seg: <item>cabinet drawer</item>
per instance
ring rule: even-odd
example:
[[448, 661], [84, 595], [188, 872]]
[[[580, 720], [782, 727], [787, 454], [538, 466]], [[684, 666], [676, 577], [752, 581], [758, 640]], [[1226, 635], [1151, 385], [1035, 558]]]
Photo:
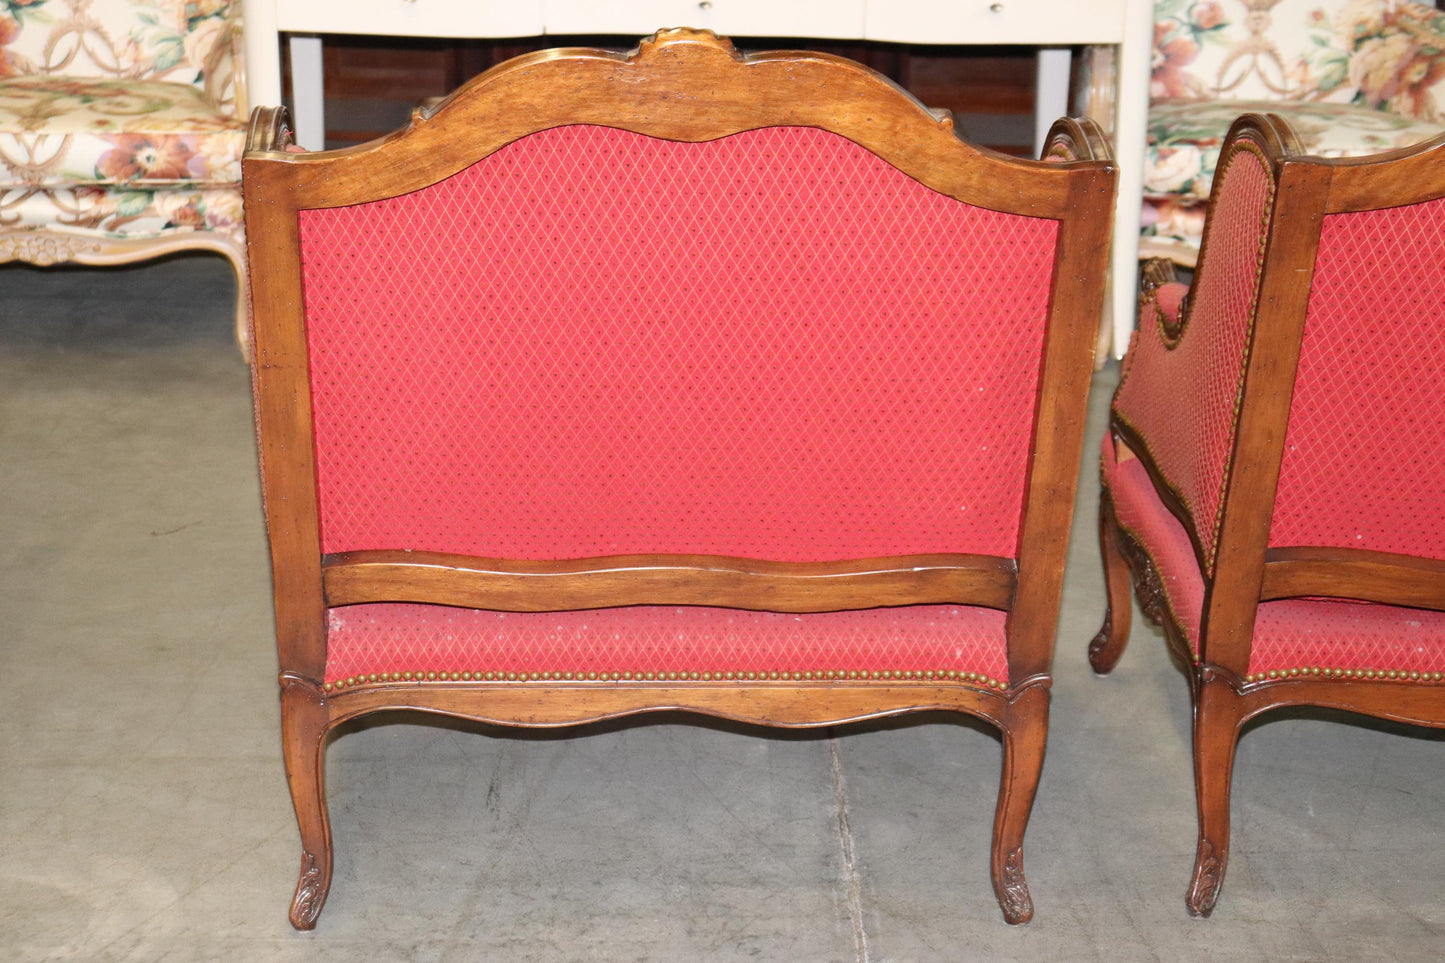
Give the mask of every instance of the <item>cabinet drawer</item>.
[[655, 0], [542, 0], [545, 31], [550, 34], [628, 34], [643, 37], [661, 28], [683, 26], [710, 29], [727, 36], [858, 38], [863, 34], [864, 0]]
[[1059, 45], [1119, 43], [1123, 38], [1126, 0], [939, 0], [868, 0], [863, 36], [870, 40], [946, 44], [1004, 44]]
[[302, 2], [279, 0], [276, 4], [277, 29], [281, 31], [438, 37], [489, 37], [534, 36], [543, 33], [541, 0], [378, 0], [306, 0]]

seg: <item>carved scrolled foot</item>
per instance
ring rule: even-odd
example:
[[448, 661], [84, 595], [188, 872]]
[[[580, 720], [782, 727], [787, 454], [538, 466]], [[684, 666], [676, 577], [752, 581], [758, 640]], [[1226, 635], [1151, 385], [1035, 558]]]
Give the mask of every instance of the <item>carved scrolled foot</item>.
[[994, 879], [996, 894], [1006, 922], [1015, 925], [1025, 923], [1032, 919], [1034, 911], [1030, 893], [1023, 873], [1022, 856], [1022, 847], [1012, 850], [1007, 856], [1001, 870]]
[[1113, 671], [1124, 649], [1122, 644], [1111, 645], [1111, 614], [1106, 612], [1103, 626], [1090, 642], [1087, 650], [1088, 660], [1093, 671], [1100, 675], [1106, 675]]
[[303, 851], [301, 870], [289, 915], [293, 927], [299, 930], [309, 930], [313, 929], [326, 900], [331, 882], [331, 867], [328, 860], [319, 860], [313, 854]]
[[1214, 846], [1207, 840], [1200, 840], [1192, 879], [1186, 898], [1186, 905], [1190, 915], [1209, 918], [1215, 907], [1221, 890], [1224, 871], [1224, 862], [1216, 853]]
[[1107, 602], [1102, 627], [1088, 646], [1088, 658], [1093, 672], [1105, 676], [1115, 668], [1126, 646], [1131, 626], [1130, 571], [1127, 560], [1122, 551], [1121, 535], [1116, 522], [1111, 498], [1106, 487], [1101, 493], [1098, 528], [1101, 554], [1104, 571]]

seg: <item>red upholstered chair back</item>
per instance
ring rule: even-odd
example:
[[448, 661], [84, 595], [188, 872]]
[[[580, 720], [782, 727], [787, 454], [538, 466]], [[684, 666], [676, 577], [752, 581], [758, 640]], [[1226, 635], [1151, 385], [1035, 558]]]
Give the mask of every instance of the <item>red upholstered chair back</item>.
[[1004, 918], [1021, 923], [1033, 913], [1022, 869], [1022, 838], [1043, 758], [1052, 655], [1096, 327], [1102, 307], [1114, 172], [1098, 129], [1085, 120], [1056, 123], [1043, 163], [1007, 159], [962, 142], [950, 124], [862, 66], [830, 56], [789, 52], [745, 56], [706, 31], [664, 30], [628, 55], [588, 50], [545, 51], [493, 68], [387, 139], [342, 152], [290, 153], [281, 110], [257, 112], [244, 168], [256, 325], [257, 418], [274, 578], [283, 740], [304, 852], [291, 921], [312, 926], [330, 884], [331, 848], [320, 768], [326, 735], [345, 720], [400, 707], [518, 726], [569, 725], [641, 712], [687, 710], [772, 726], [817, 726], [937, 709], [975, 714], [1002, 729], [1006, 751], [990, 864]]
[[1058, 221], [975, 207], [931, 189], [839, 134], [804, 126], [765, 127], [689, 144], [598, 125], [575, 124], [529, 133], [434, 185], [384, 200], [299, 212], [322, 550], [400, 549], [537, 560], [648, 553], [721, 555], [795, 562], [950, 552], [1015, 557], [1053, 276]]
[[1324, 219], [1305, 323], [1269, 540], [1271, 546], [1319, 546], [1367, 550], [1445, 560], [1445, 326], [1445, 197], [1400, 206], [1329, 214]]

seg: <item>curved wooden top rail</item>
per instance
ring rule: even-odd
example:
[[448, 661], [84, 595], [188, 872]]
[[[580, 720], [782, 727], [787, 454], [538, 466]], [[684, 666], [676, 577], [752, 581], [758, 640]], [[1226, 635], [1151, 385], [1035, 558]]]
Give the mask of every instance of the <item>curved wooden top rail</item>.
[[326, 556], [321, 569], [327, 606], [386, 601], [420, 602], [523, 612], [550, 611], [635, 605], [705, 605], [797, 613], [833, 611], [901, 604], [947, 603], [977, 605], [1007, 610], [1013, 601], [1017, 567], [1012, 559], [971, 555], [923, 555], [822, 563], [788, 563], [714, 556], [662, 555], [617, 556], [565, 561], [529, 562], [423, 552], [367, 551]]
[[1413, 145], [1372, 154], [1347, 157], [1324, 157], [1308, 154], [1289, 122], [1277, 114], [1246, 114], [1236, 120], [1226, 138], [1226, 144], [1238, 134], [1248, 137], [1260, 145], [1273, 163], [1309, 164], [1329, 169], [1329, 193], [1324, 212], [1330, 214], [1411, 205], [1445, 196], [1445, 132]]
[[1372, 156], [1321, 160], [1333, 168], [1330, 193], [1326, 213], [1330, 214], [1414, 204], [1445, 196], [1445, 133], [1415, 145]]
[[1283, 598], [1314, 597], [1335, 597], [1401, 606], [1445, 610], [1445, 561], [1357, 549], [1294, 547], [1269, 549], [1266, 553], [1260, 600], [1264, 601]]
[[520, 137], [561, 125], [594, 124], [676, 141], [701, 142], [768, 126], [809, 126], [843, 135], [933, 189], [969, 204], [1005, 212], [1058, 219], [1072, 208], [1068, 191], [1080, 169], [1111, 169], [1102, 138], [1088, 136], [1080, 124], [1070, 142], [1080, 160], [1063, 163], [1018, 160], [973, 146], [956, 137], [950, 115], [933, 113], [888, 79], [858, 64], [824, 53], [778, 51], [742, 57], [728, 41], [709, 32], [680, 28], [658, 32], [627, 55], [582, 48], [545, 51], [513, 59], [471, 80], [434, 107], [418, 108], [408, 126], [376, 141], [339, 151], [293, 154], [278, 151], [278, 136], [253, 136], [247, 148], [247, 167], [267, 166], [297, 209], [336, 207], [401, 195], [443, 180]]

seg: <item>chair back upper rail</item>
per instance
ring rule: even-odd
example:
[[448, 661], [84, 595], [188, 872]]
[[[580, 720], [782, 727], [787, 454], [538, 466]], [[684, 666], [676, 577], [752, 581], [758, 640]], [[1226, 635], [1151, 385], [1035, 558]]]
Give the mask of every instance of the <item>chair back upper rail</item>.
[[[1086, 124], [1067, 126], [1051, 148], [1065, 163], [1016, 162], [968, 146], [891, 84], [856, 65], [815, 54], [739, 58], [722, 42], [697, 32], [673, 31], [645, 43], [631, 59], [594, 51], [568, 51], [520, 58], [464, 86], [429, 116], [419, 115], [407, 130], [365, 147], [319, 155], [284, 154], [285, 136], [279, 114], [258, 112], [246, 159], [247, 217], [256, 225], [252, 276], [268, 280], [258, 288], [255, 380], [284, 665], [308, 677], [324, 662], [324, 638], [317, 638], [322, 610], [331, 601], [425, 596], [427, 600], [489, 607], [518, 572], [488, 570], [487, 559], [450, 559], [439, 564], [393, 553], [326, 557], [324, 595], [315, 462], [311, 445], [313, 401], [305, 339], [307, 291], [297, 253], [303, 246], [297, 213], [393, 198], [455, 175], [477, 160], [536, 132], [587, 123], [686, 143], [708, 142], [763, 127], [813, 127], [842, 135], [925, 185], [977, 208], [1060, 222], [1047, 269], [1053, 274], [1041, 308], [1054, 332], [1034, 349], [1043, 363], [1039, 392], [1028, 429], [1032, 464], [1020, 525], [1041, 539], [1031, 558], [1020, 556], [1020, 592], [1036, 602], [1048, 603], [1055, 613], [1081, 431], [1093, 324], [1102, 297], [1103, 262], [1114, 175], [1107, 160], [1089, 156], [1099, 142]], [[796, 563], [782, 569], [744, 560], [686, 559], [673, 554], [641, 559], [661, 600], [796, 611], [949, 600], [1007, 608], [1015, 595], [1013, 560], [1004, 551], [987, 558], [909, 556], [883, 570], [876, 565], [831, 572], [825, 560]], [[648, 591], [620, 586], [605, 564], [565, 572], [567, 563], [541, 562], [555, 569], [552, 584], [570, 583], [571, 602], [627, 605], [648, 599]], [[1020, 635], [1043, 637], [1037, 626], [1052, 620], [1046, 603], [1021, 620]], [[549, 577], [522, 573], [521, 582]]]
[[977, 207], [1008, 213], [1057, 219], [1065, 215], [1075, 165], [1021, 160], [973, 146], [955, 135], [952, 116], [930, 111], [886, 77], [850, 61], [823, 53], [781, 51], [742, 56], [704, 31], [663, 30], [629, 54], [582, 48], [543, 51], [515, 58], [469, 81], [433, 108], [416, 110], [409, 126], [369, 143], [332, 152], [284, 155], [285, 177], [296, 210], [343, 206], [397, 196], [435, 184], [526, 135], [565, 125], [613, 126], [656, 138], [688, 142], [710, 141], [762, 127], [811, 126], [844, 136], [937, 192]]

